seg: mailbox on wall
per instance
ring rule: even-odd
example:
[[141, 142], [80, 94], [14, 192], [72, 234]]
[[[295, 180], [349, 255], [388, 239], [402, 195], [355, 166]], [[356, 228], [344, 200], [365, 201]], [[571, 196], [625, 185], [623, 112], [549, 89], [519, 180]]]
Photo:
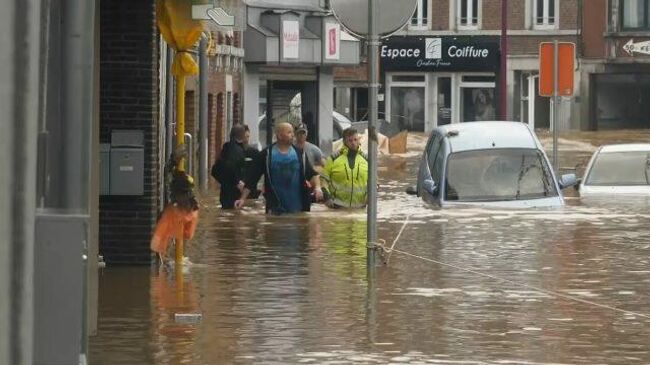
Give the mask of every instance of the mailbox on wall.
[[144, 195], [144, 135], [143, 131], [137, 130], [114, 130], [111, 135], [109, 185], [110, 195]]

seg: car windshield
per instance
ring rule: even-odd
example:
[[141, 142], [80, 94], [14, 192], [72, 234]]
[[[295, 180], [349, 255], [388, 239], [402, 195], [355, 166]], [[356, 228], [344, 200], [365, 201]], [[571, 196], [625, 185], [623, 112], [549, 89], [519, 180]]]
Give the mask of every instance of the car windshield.
[[543, 154], [539, 151], [534, 149], [489, 149], [453, 153], [449, 156], [446, 173], [446, 181], [445, 198], [449, 201], [492, 201], [511, 200], [534, 199], [557, 196], [557, 190]]
[[604, 185], [627, 186], [650, 185], [650, 151], [631, 151], [627, 152], [616, 152], [600, 153], [596, 158], [587, 177], [586, 185]]

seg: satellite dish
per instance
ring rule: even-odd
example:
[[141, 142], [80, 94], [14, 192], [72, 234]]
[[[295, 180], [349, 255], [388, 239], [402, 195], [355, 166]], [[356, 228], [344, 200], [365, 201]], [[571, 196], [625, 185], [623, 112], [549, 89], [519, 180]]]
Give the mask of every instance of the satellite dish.
[[[387, 36], [401, 29], [404, 25], [408, 23], [415, 11], [417, 4], [417, 0], [375, 0], [377, 12], [377, 32], [379, 36]], [[368, 38], [368, 8], [369, 0], [330, 0], [330, 5], [334, 15], [348, 32], [362, 38]]]

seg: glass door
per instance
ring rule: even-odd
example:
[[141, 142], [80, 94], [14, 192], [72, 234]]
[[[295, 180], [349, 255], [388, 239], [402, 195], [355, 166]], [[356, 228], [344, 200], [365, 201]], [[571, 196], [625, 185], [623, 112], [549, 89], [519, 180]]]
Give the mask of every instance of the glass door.
[[437, 126], [443, 125], [450, 124], [452, 120], [452, 81], [451, 77], [437, 77]]

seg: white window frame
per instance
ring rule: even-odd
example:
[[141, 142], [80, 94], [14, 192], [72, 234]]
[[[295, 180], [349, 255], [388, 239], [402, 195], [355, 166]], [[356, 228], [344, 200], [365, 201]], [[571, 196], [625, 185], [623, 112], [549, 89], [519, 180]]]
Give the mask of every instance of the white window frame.
[[431, 113], [430, 118], [432, 122], [430, 128], [431, 129], [439, 126], [438, 111], [438, 96], [440, 92], [438, 88], [438, 80], [442, 78], [449, 78], [451, 82], [451, 93], [449, 96], [450, 100], [451, 118], [451, 124], [457, 123], [458, 117], [457, 103], [459, 88], [455, 86], [457, 85], [457, 74], [455, 73], [436, 72], [429, 77], [431, 81], [430, 86], [432, 93]]
[[[416, 0], [417, 3], [415, 12], [409, 21], [408, 29], [413, 30], [425, 30], [429, 29], [430, 19], [430, 12], [431, 4], [430, 0]], [[423, 4], [427, 4], [426, 10], [426, 14], [423, 14], [422, 10]], [[416, 24], [413, 24], [413, 20], [416, 20]]]
[[[463, 109], [462, 90], [465, 88], [490, 88], [494, 89], [495, 98], [497, 93], [496, 85], [497, 77], [496, 73], [459, 73], [457, 77], [458, 83], [458, 90], [456, 94], [456, 100], [457, 106], [451, 106], [456, 111], [455, 120], [454, 122], [452, 118], [452, 123], [457, 123], [468, 122], [466, 121], [460, 121], [464, 113]], [[463, 81], [463, 76], [480, 76], [493, 77], [495, 81], [491, 82], [487, 81], [483, 82], [479, 81]]]
[[[473, 0], [456, 0], [456, 25], [458, 30], [476, 30], [481, 29], [482, 21], [482, 0], [477, 0], [478, 9], [473, 9]], [[468, 16], [469, 14], [473, 15], [476, 14], [477, 20], [477, 24], [462, 24], [461, 21], [462, 14], [461, 11], [462, 6], [462, 2], [467, 2]]]
[[[385, 112], [384, 119], [387, 116], [391, 116], [391, 105], [392, 87], [420, 87], [424, 89], [424, 101], [425, 131], [428, 131], [430, 127], [428, 126], [431, 122], [429, 117], [430, 113], [429, 97], [430, 89], [428, 86], [430, 77], [430, 73], [418, 72], [398, 72], [386, 74], [386, 79], [385, 106]], [[393, 81], [393, 76], [423, 76], [423, 81]], [[394, 121], [390, 120], [388, 121], [392, 123]]]
[[[559, 29], [559, 14], [560, 12], [559, 5], [560, 0], [536, 0], [532, 0], [531, 18], [531, 22], [533, 29], [540, 30], [552, 30]], [[544, 14], [542, 15], [543, 19], [542, 23], [537, 23], [538, 13], [537, 15], [538, 3], [541, 1], [543, 2], [543, 10]], [[549, 4], [551, 1], [554, 2], [554, 22], [550, 24], [550, 17], [548, 13], [550, 8]]]
[[[537, 89], [539, 74], [535, 72], [526, 72], [522, 71], [520, 74], [520, 121], [523, 122], [527, 119], [527, 124], [534, 129], [535, 127], [535, 110], [537, 94]], [[524, 88], [524, 80], [526, 80], [526, 84]], [[525, 114], [527, 118], [523, 118]], [[523, 95], [525, 91], [526, 95]]]

